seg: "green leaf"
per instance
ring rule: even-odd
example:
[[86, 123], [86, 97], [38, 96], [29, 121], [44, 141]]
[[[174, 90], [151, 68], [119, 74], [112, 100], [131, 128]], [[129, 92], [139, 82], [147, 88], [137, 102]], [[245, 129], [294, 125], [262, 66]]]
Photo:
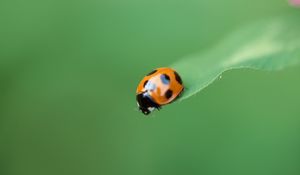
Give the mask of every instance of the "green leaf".
[[300, 62], [300, 15], [288, 15], [259, 21], [243, 27], [233, 33], [226, 38], [215, 47], [204, 53], [196, 54], [190, 56], [182, 59], [170, 66], [178, 71], [182, 77], [185, 85], [185, 91], [181, 97], [180, 100], [190, 97], [209, 85], [225, 71], [233, 69], [248, 68], [273, 71], [271, 70], [279, 70], [298, 63]]

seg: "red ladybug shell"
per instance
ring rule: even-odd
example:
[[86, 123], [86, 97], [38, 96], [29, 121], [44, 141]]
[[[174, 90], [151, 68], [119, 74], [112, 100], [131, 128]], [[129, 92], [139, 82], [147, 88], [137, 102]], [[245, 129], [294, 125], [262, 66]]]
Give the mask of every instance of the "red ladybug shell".
[[146, 93], [144, 92], [148, 93], [153, 101], [160, 106], [165, 105], [173, 101], [180, 95], [184, 88], [182, 81], [178, 73], [174, 70], [170, 68], [159, 68], [155, 70], [146, 75], [139, 84], [136, 91], [137, 94]]

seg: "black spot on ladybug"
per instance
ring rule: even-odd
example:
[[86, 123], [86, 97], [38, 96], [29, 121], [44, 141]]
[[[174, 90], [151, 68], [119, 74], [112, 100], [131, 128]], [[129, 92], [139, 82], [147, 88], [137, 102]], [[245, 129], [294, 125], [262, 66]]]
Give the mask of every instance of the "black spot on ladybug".
[[143, 85], [144, 88], [148, 82], [148, 80], [146, 80]]
[[175, 78], [176, 79], [178, 83], [182, 84], [183, 83], [181, 78], [177, 72], [175, 71], [174, 70]]
[[170, 77], [168, 75], [164, 74], [163, 74], [168, 81], [170, 81]]
[[151, 72], [146, 75], [148, 76], [153, 74], [158, 71], [156, 70], [155, 70], [151, 71]]
[[170, 90], [167, 90], [166, 94], [165, 92], [165, 97], [168, 99], [172, 97], [173, 93], [172, 90], [168, 89]]
[[170, 77], [168, 75], [164, 74], [162, 74], [160, 78], [161, 78], [161, 80], [163, 83], [164, 84], [168, 85], [170, 82]]

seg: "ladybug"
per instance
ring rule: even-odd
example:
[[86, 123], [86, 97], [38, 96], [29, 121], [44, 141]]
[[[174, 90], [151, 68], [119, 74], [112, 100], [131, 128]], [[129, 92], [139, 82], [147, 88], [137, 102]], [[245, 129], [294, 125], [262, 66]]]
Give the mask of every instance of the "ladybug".
[[147, 115], [151, 113], [155, 109], [159, 110], [162, 106], [170, 103], [176, 100], [183, 91], [184, 89], [183, 83], [181, 78], [178, 73], [174, 70], [170, 68], [157, 68], [148, 74], [142, 79], [137, 88], [136, 93], [136, 98], [139, 109], [143, 114]]

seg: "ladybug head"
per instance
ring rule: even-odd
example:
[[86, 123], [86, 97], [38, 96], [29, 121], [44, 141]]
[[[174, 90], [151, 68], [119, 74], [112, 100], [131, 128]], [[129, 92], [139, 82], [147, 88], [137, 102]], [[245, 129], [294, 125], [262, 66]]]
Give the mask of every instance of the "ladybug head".
[[151, 113], [154, 109], [159, 109], [160, 107], [160, 105], [159, 105], [153, 101], [148, 92], [147, 91], [142, 93], [141, 93], [136, 96], [137, 103], [140, 111], [144, 114], [147, 115]]

